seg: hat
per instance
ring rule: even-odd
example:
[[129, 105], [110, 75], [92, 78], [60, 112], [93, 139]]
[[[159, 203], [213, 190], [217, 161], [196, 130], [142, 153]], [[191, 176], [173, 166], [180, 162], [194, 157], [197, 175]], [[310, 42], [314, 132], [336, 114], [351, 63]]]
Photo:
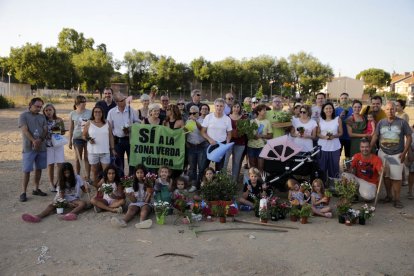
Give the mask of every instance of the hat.
[[299, 102], [296, 102], [294, 106], [294, 107], [301, 106], [303, 105]]
[[258, 103], [259, 101], [260, 100], [255, 97], [252, 98], [252, 103]]
[[128, 97], [124, 95], [120, 92], [116, 92], [113, 97], [114, 98], [116, 102], [122, 101]]
[[227, 144], [221, 143], [220, 142], [214, 145], [209, 145], [207, 149], [207, 159], [217, 163], [221, 161], [221, 160], [229, 149], [233, 146], [234, 142], [228, 143]]

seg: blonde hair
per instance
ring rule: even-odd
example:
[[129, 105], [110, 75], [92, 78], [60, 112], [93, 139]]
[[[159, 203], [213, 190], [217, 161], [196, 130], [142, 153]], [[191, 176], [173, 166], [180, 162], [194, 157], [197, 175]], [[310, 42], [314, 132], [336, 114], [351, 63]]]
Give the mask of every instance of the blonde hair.
[[260, 177], [260, 172], [257, 168], [253, 167], [251, 168], [250, 168], [248, 172], [250, 173], [248, 174], [253, 174], [259, 177]]
[[314, 186], [315, 184], [319, 184], [319, 185], [321, 188], [321, 193], [324, 193], [324, 185], [323, 181], [319, 178], [317, 178], [313, 180], [312, 185], [312, 190], [314, 190]]
[[296, 185], [299, 185], [299, 182], [296, 180], [292, 178], [291, 178], [287, 180], [286, 184], [289, 189], [293, 188], [295, 184]]

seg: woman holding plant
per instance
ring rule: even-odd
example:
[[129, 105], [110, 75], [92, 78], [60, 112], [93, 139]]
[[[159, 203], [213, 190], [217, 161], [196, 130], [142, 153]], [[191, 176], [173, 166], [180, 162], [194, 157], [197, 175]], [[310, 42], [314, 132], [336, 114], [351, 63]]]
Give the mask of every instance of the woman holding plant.
[[351, 157], [360, 152], [360, 142], [361, 138], [370, 138], [371, 134], [365, 134], [364, 132], [367, 126], [367, 122], [364, 116], [360, 115], [360, 112], [362, 108], [362, 103], [358, 100], [354, 100], [352, 104], [352, 109], [353, 111], [352, 115], [347, 118], [345, 122], [349, 137], [350, 137], [350, 155]]
[[229, 116], [231, 120], [232, 130], [232, 135], [231, 142], [235, 142], [231, 150], [227, 151], [226, 156], [225, 154], [224, 168], [228, 167], [230, 156], [232, 156], [232, 177], [234, 181], [237, 181], [240, 173], [241, 163], [244, 150], [246, 146], [247, 140], [245, 135], [240, 136], [237, 129], [237, 122], [240, 120], [246, 120], [243, 116], [242, 108], [239, 102], [236, 101], [233, 105], [230, 112]]
[[47, 206], [40, 214], [36, 215], [26, 214], [28, 213], [22, 215], [22, 219], [27, 222], [36, 223], [40, 222], [43, 218], [53, 213], [56, 208], [63, 208], [68, 207], [73, 209], [69, 213], [60, 216], [61, 219], [69, 221], [76, 220], [78, 215], [86, 206], [86, 202], [80, 199], [81, 193], [81, 189], [84, 189], [84, 191], [88, 191], [88, 186], [82, 179], [79, 175], [75, 175], [73, 167], [71, 163], [63, 163], [60, 170], [59, 174], [58, 187], [58, 192], [55, 198], [52, 203]]
[[317, 123], [310, 118], [311, 112], [311, 107], [308, 105], [304, 105], [300, 107], [300, 118], [292, 118], [292, 124], [291, 133], [290, 133], [293, 138], [293, 142], [297, 144], [302, 146], [302, 152], [308, 152], [313, 149], [313, 141], [316, 137], [317, 127]]
[[343, 131], [342, 126], [342, 121], [339, 117], [335, 117], [334, 107], [332, 103], [328, 102], [323, 105], [321, 109], [318, 132], [318, 138], [319, 136], [318, 144], [321, 148], [321, 152], [319, 160], [319, 165], [321, 170], [325, 173], [327, 172], [327, 176], [333, 178], [337, 178], [339, 175], [339, 166], [341, 145], [339, 139], [342, 135]]

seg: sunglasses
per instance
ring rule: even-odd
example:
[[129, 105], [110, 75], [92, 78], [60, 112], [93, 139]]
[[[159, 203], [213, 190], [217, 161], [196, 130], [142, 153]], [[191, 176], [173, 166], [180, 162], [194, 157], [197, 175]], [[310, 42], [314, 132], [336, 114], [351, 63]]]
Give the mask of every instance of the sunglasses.
[[225, 98], [228, 100], [233, 100], [235, 98], [232, 97], [230, 98]]
[[196, 96], [201, 96], [201, 94], [196, 94]]
[[301, 110], [300, 113], [303, 114], [307, 114], [307, 111], [305, 111]]
[[184, 103], [177, 103], [177, 105], [184, 105]]
[[194, 115], [198, 114], [198, 112], [189, 112], [189, 115]]

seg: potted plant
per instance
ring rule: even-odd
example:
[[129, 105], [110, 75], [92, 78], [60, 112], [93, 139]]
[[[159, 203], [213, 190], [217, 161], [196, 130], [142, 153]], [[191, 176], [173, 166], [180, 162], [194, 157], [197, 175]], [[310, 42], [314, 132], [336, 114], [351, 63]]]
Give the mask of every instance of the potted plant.
[[330, 200], [332, 196], [332, 192], [327, 189], [326, 189], [324, 193], [324, 198], [325, 198], [327, 199], [326, 204], [327, 205], [329, 205]]
[[348, 212], [348, 211], [350, 208], [350, 204], [346, 204], [344, 203], [337, 206], [338, 218], [338, 222], [342, 224], [346, 223], [345, 222], [345, 217]]
[[277, 197], [272, 197], [270, 200], [270, 217], [272, 221], [278, 221], [279, 219], [279, 215], [280, 211], [279, 210], [279, 206], [278, 202], [279, 198]]
[[297, 129], [296, 129], [299, 133], [301, 137], [303, 137], [305, 130], [305, 128], [303, 127], [297, 127]]
[[154, 202], [154, 207], [156, 218], [156, 222], [161, 225], [165, 223], [165, 216], [166, 216], [170, 206], [170, 203], [166, 201], [158, 201]]
[[240, 137], [244, 135], [246, 135], [249, 140], [250, 138], [250, 140], [255, 138], [255, 135], [258, 129], [258, 126], [256, 122], [248, 120], [249, 119], [241, 119], [243, 120], [238, 120], [236, 124], [237, 124], [237, 132]]
[[104, 183], [104, 185], [103, 183], [100, 189], [103, 193], [109, 195], [113, 192], [113, 188], [111, 184]]
[[144, 180], [146, 188], [146, 192], [149, 194], [152, 194], [154, 191], [154, 185], [157, 178], [158, 177], [157, 174], [156, 174], [149, 172], [145, 175]]
[[357, 210], [350, 208], [346, 214], [345, 215], [345, 225], [350, 226], [352, 226], [352, 224], [356, 223], [356, 220], [359, 216], [359, 210]]
[[260, 209], [260, 200], [256, 197], [254, 197], [254, 208], [253, 206], [254, 212], [256, 217], [260, 217], [259, 211]]
[[260, 199], [259, 206], [259, 212], [260, 222], [265, 223], [269, 222], [268, 221], [269, 215], [268, 205], [268, 201], [266, 197], [262, 197], [264, 198]]
[[222, 171], [215, 175], [215, 178], [207, 185], [201, 186], [201, 197], [206, 201], [210, 203], [210, 205], [215, 205], [217, 201], [225, 201], [229, 206], [232, 202], [233, 198], [237, 195], [238, 191], [238, 186], [236, 182], [232, 178], [230, 174], [229, 176], [226, 172]]
[[58, 214], [63, 214], [64, 210], [64, 208], [66, 208], [68, 203], [67, 202], [66, 200], [62, 198], [58, 198], [55, 203], [54, 205], [56, 208], [57, 215]]
[[279, 215], [279, 219], [285, 219], [287, 214], [288, 214], [289, 210], [289, 204], [285, 201], [280, 200], [279, 202], [278, 200]]
[[227, 211], [229, 207], [225, 201], [218, 201], [217, 204], [212, 207], [212, 211], [214, 215], [220, 218], [220, 222], [223, 223], [227, 222], [226, 221]]
[[357, 190], [357, 184], [354, 180], [350, 180], [344, 177], [343, 177], [339, 180], [335, 181], [335, 190], [338, 195], [340, 198], [340, 202], [341, 202], [345, 204], [351, 204], [353, 199], [356, 194]]
[[359, 218], [359, 224], [361, 225], [365, 225], [367, 220], [371, 218], [374, 214], [375, 208], [374, 206], [369, 207], [367, 204], [364, 204], [359, 210], [359, 215], [358, 220]]
[[121, 178], [120, 182], [121, 184], [124, 188], [126, 193], [130, 193], [135, 191], [134, 190], [132, 187], [134, 181], [134, 177], [132, 176], [125, 176]]
[[299, 216], [300, 216], [300, 211], [299, 207], [295, 205], [296, 206], [292, 206], [289, 212], [290, 218], [291, 221], [295, 222], [297, 221]]
[[301, 223], [304, 224], [306, 224], [308, 221], [308, 217], [310, 217], [312, 213], [312, 209], [310, 204], [304, 204], [300, 210], [299, 214]]

